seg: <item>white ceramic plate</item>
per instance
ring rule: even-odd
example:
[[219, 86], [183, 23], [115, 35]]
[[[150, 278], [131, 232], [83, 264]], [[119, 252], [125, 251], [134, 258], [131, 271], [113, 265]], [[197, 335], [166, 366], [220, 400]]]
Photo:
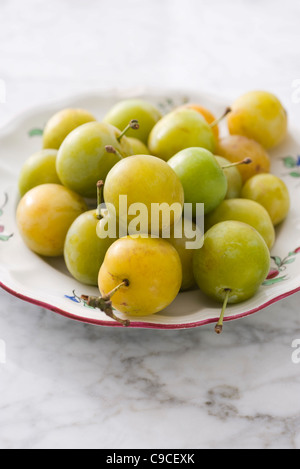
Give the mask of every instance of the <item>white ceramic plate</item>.
[[[20, 169], [24, 161], [34, 152], [41, 148], [41, 136], [35, 134], [35, 129], [41, 129], [52, 114], [62, 108], [74, 106], [89, 109], [100, 121], [106, 112], [115, 102], [128, 97], [138, 96], [151, 101], [160, 106], [164, 112], [186, 101], [201, 103], [217, 115], [221, 115], [229, 103], [207, 95], [176, 92], [124, 92], [118, 90], [107, 93], [94, 93], [90, 95], [80, 96], [31, 111], [17, 118], [0, 132], [0, 285], [10, 293], [26, 301], [43, 306], [47, 309], [79, 321], [96, 325], [120, 327], [120, 324], [109, 318], [99, 310], [92, 309], [79, 299], [82, 294], [99, 295], [97, 288], [86, 287], [75, 281], [68, 273], [61, 259], [46, 260], [29, 251], [19, 236], [15, 221], [15, 213], [19, 198], [17, 182]], [[287, 220], [277, 229], [277, 240], [272, 252], [272, 271], [270, 276], [254, 298], [241, 304], [229, 306], [225, 320], [229, 321], [252, 314], [300, 290], [300, 134], [290, 123], [290, 133], [284, 144], [272, 151], [272, 172], [283, 178], [289, 188], [292, 201], [291, 210]], [[181, 329], [199, 326], [217, 321], [220, 313], [220, 306], [202, 295], [200, 291], [180, 293], [176, 300], [164, 311], [156, 315], [131, 319], [130, 327], [137, 327], [163, 329]], [[226, 133], [225, 124], [220, 132]]]

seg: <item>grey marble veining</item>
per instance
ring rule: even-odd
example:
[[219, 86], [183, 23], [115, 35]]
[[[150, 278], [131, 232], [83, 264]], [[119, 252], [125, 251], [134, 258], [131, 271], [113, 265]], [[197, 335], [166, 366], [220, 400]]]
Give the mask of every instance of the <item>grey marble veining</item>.
[[7, 345], [7, 362], [0, 367], [1, 387], [1, 421], [0, 434], [1, 448], [80, 447], [129, 448], [195, 448], [245, 448], [249, 447], [270, 448], [296, 448], [299, 444], [300, 403], [299, 396], [299, 366], [292, 362], [292, 341], [300, 335], [298, 312], [298, 294], [251, 317], [228, 323], [222, 336], [216, 336], [211, 325], [200, 329], [181, 331], [131, 330], [100, 328], [75, 322], [10, 297], [7, 293], [1, 292], [1, 334]]
[[[6, 346], [6, 362], [0, 364], [0, 449], [76, 448], [281, 448], [300, 449], [300, 365], [292, 362], [292, 341], [300, 337], [299, 301], [300, 292], [252, 316], [226, 324], [222, 336], [215, 335], [212, 326], [180, 331], [102, 328], [76, 322], [24, 302], [0, 290], [0, 339]], [[91, 88], [157, 86], [199, 89], [231, 97], [243, 91], [258, 86], [276, 91], [285, 102], [292, 119], [299, 123], [300, 105], [292, 100], [293, 82], [300, 77], [299, 62], [300, 2], [261, 1], [186, 1], [184, 9], [180, 1], [122, 2], [73, 1], [3, 0], [0, 6], [0, 77], [7, 85], [7, 102], [0, 105], [0, 124], [4, 124], [25, 108]]]

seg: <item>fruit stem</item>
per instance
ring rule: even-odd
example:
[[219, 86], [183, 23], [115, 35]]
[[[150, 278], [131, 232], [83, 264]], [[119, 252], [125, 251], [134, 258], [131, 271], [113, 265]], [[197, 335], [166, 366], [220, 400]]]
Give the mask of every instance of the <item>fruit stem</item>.
[[103, 192], [104, 182], [101, 180], [97, 182], [97, 219], [100, 220], [102, 219], [101, 211], [101, 207], [103, 195]]
[[224, 316], [227, 306], [229, 298], [230, 293], [232, 290], [228, 288], [224, 290], [226, 294], [225, 293], [225, 297], [221, 313], [219, 320], [216, 326], [215, 327], [215, 331], [217, 334], [221, 334], [223, 329], [223, 324]]
[[126, 278], [109, 293], [99, 297], [93, 296], [82, 295], [81, 298], [83, 300], [87, 303], [87, 305], [91, 307], [100, 309], [102, 311], [108, 316], [121, 324], [125, 327], [127, 327], [130, 325], [130, 321], [126, 319], [122, 319], [114, 314], [112, 305], [111, 298], [121, 287], [129, 287], [129, 282]]
[[221, 116], [211, 123], [208, 125], [212, 128], [218, 125], [232, 110], [230, 107], [227, 107], [224, 112]]
[[233, 167], [242, 165], [247, 164], [245, 165], [252, 163], [252, 159], [250, 158], [245, 158], [244, 160], [226, 165], [222, 166], [223, 171], [225, 169], [227, 169]]
[[118, 141], [120, 142], [122, 138], [127, 132], [129, 129], [133, 129], [135, 130], [139, 129], [139, 122], [135, 119], [134, 119], [129, 122], [129, 123], [117, 138]]
[[123, 158], [120, 152], [116, 150], [113, 146], [109, 145], [106, 145], [105, 148], [106, 152], [118, 155], [120, 159], [124, 159]]
[[122, 287], [124, 286], [128, 287], [129, 285], [129, 281], [126, 279], [124, 279], [121, 283], [114, 288], [111, 292], [101, 297], [105, 300], [110, 300], [113, 295]]

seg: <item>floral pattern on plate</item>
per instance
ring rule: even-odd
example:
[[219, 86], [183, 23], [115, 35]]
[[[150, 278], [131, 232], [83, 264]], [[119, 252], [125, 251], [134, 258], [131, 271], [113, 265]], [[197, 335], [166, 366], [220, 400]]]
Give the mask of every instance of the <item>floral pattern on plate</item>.
[[[26, 248], [17, 229], [15, 213], [16, 205], [19, 199], [18, 188], [18, 170], [29, 156], [40, 149], [44, 123], [56, 112], [64, 108], [71, 107], [84, 108], [101, 118], [117, 101], [132, 96], [132, 91], [113, 91], [104, 93], [91, 93], [66, 99], [25, 113], [5, 128], [0, 130], [0, 229], [0, 286], [10, 293], [24, 300], [41, 306], [71, 319], [102, 326], [120, 326], [117, 322], [108, 317], [101, 311], [89, 306], [81, 296], [81, 286], [66, 271], [65, 265], [61, 259], [46, 260], [36, 256]], [[272, 172], [282, 178], [289, 187], [292, 201], [291, 211], [287, 219], [279, 228], [276, 243], [272, 252], [272, 268], [265, 283], [254, 297], [244, 303], [229, 306], [224, 320], [229, 321], [245, 317], [259, 311], [288, 296], [300, 291], [300, 216], [299, 208], [300, 192], [300, 136], [299, 129], [294, 129], [284, 145], [272, 151]], [[165, 310], [155, 315], [136, 318], [131, 321], [130, 327], [161, 329], [183, 329], [202, 326], [218, 321], [220, 314], [220, 305], [213, 303], [198, 290], [183, 293]], [[221, 115], [228, 104], [227, 100], [201, 93], [189, 93], [188, 99], [186, 92], [152, 91], [140, 90], [134, 96], [157, 103], [164, 114], [176, 106], [187, 102], [200, 103], [215, 115]], [[98, 287], [84, 287], [84, 293], [92, 296], [99, 295]], [[4, 243], [13, 237], [10, 233], [14, 233], [12, 242]], [[225, 124], [223, 131], [227, 132]]]
[[[0, 225], [0, 241], [4, 241], [5, 242], [9, 240], [13, 235], [14, 234], [8, 234], [10, 235], [5, 234], [5, 226], [1, 224]], [[2, 205], [1, 207], [0, 205], [0, 218], [4, 213], [4, 209], [6, 206], [8, 202], [8, 196], [5, 192], [4, 197], [4, 201]]]

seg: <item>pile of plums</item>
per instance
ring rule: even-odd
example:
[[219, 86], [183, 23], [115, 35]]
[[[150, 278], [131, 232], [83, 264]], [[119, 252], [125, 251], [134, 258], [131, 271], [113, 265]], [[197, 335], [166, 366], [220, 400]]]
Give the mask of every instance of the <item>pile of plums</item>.
[[[91, 306], [97, 307], [122, 324], [129, 325], [131, 317], [152, 315], [161, 311], [173, 302], [180, 292], [197, 289], [224, 305], [215, 331], [220, 333], [227, 304], [242, 302], [254, 296], [269, 273], [270, 265], [270, 251], [276, 239], [275, 227], [284, 221], [290, 209], [290, 199], [288, 189], [282, 180], [271, 173], [271, 158], [268, 150], [280, 144], [287, 135], [287, 114], [277, 97], [266, 91], [251, 91], [240, 97], [218, 117], [199, 103], [189, 103], [175, 108], [163, 115], [157, 105], [142, 99], [128, 99], [117, 102], [100, 121], [84, 109], [64, 109], [50, 118], [43, 132], [43, 148], [26, 161], [20, 173], [19, 186], [21, 198], [17, 211], [18, 228], [25, 243], [34, 252], [41, 256], [62, 256], [71, 275], [82, 284], [99, 286], [99, 297], [84, 297]], [[170, 214], [169, 221], [160, 220], [157, 233], [153, 236], [150, 229], [153, 206], [178, 204], [181, 210]], [[196, 249], [187, 249], [187, 243], [201, 227], [197, 225], [196, 213], [199, 203], [204, 207], [204, 229], [201, 246]], [[176, 226], [185, 226], [186, 205], [191, 207], [190, 231], [182, 230], [182, 237], [174, 236]], [[100, 236], [110, 216], [117, 219], [116, 228], [106, 237]], [[137, 218], [136, 204], [143, 204], [147, 209], [147, 221]], [[120, 196], [126, 196], [128, 205], [125, 220], [121, 221]], [[228, 132], [221, 136], [220, 123], [222, 119]], [[137, 233], [129, 232], [129, 224], [136, 222]], [[159, 234], [167, 228], [170, 234], [167, 238]]]

